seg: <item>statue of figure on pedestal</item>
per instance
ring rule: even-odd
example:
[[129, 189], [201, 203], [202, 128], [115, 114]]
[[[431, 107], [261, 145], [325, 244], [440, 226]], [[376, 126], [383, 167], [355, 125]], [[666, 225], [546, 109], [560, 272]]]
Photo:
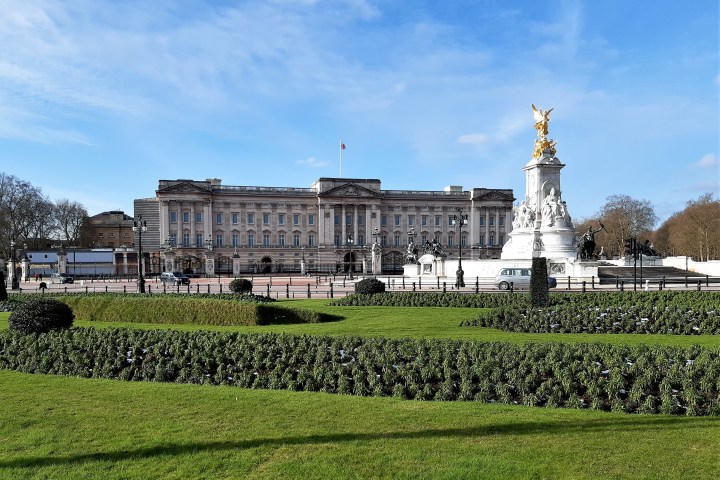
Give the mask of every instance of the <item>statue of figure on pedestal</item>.
[[580, 244], [580, 259], [593, 259], [594, 250], [596, 245], [595, 238], [595, 234], [605, 229], [604, 225], [600, 223], [600, 228], [593, 230], [592, 226], [589, 226], [587, 232], [583, 234]]
[[545, 198], [541, 207], [542, 227], [550, 227], [554, 226], [559, 228], [572, 227], [572, 222], [568, 211], [566, 202], [561, 199], [560, 195], [556, 194], [555, 188], [551, 188], [550, 192]]
[[412, 241], [408, 245], [404, 258], [405, 258], [405, 264], [410, 264], [417, 263], [418, 256], [418, 249]]
[[529, 228], [534, 226], [535, 220], [535, 213], [527, 204], [524, 200], [520, 205], [514, 207], [514, 211], [513, 228]]
[[549, 151], [554, 155], [556, 142], [547, 138], [548, 132], [548, 127], [550, 119], [550, 112], [554, 109], [546, 110], [538, 109], [532, 104], [533, 115], [535, 120], [534, 128], [536, 129], [539, 138], [535, 140], [533, 156], [534, 159], [540, 159], [544, 151]]

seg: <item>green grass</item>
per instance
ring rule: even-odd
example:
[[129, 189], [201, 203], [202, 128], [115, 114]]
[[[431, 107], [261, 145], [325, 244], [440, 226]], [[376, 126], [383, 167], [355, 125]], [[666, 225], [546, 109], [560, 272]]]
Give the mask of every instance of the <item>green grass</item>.
[[473, 402], [422, 402], [281, 391], [257, 391], [226, 387], [120, 382], [22, 374], [0, 371], [0, 439], [0, 478], [503, 478], [715, 478], [720, 464], [720, 419], [633, 415], [481, 404]]
[[[175, 324], [160, 325], [148, 323], [90, 322], [77, 319], [75, 326], [92, 326], [97, 328], [120, 327], [151, 329], [235, 331], [246, 333], [261, 332], [283, 332], [296, 334], [325, 335], [354, 335], [393, 338], [411, 337], [416, 338], [447, 338], [486, 341], [504, 341], [516, 343], [539, 342], [552, 342], [575, 343], [590, 342], [633, 345], [640, 344], [686, 346], [692, 345], [715, 346], [720, 345], [720, 337], [705, 335], [688, 336], [670, 335], [604, 334], [540, 334], [507, 332], [495, 329], [459, 326], [461, 321], [474, 318], [482, 312], [488, 310], [467, 308], [393, 307], [330, 307], [327, 300], [297, 300], [281, 301], [281, 305], [315, 310], [338, 317], [342, 320], [324, 323], [257, 326], [234, 326], [228, 327], [201, 325]], [[7, 314], [0, 313], [0, 328], [7, 328]]]

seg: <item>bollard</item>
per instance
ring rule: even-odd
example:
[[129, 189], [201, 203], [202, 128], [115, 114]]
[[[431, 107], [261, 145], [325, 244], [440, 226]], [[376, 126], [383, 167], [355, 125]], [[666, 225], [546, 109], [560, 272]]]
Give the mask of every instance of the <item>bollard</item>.
[[402, 280], [402, 287], [404, 291], [405, 288], [405, 279], [403, 275]]
[[86, 286], [85, 288], [85, 292], [87, 295], [88, 291], [88, 286]]
[[624, 281], [620, 281], [620, 291], [623, 292], [624, 290]]
[[706, 287], [709, 287], [709, 275], [706, 275]]
[[[209, 295], [210, 291], [210, 284], [208, 284], [207, 287], [207, 292]], [[199, 293], [199, 285], [198, 283], [196, 292]]]
[[289, 284], [292, 285], [292, 278], [293, 277], [289, 276]]
[[567, 289], [569, 290], [571, 289], [571, 285], [570, 280], [571, 282], [571, 278], [569, 275], [567, 278]]
[[594, 283], [595, 278], [593, 275], [591, 278], [591, 287], [594, 291], [595, 287], [595, 281]]
[[437, 288], [439, 291], [440, 287], [439, 277], [435, 277], [437, 278]]
[[265, 296], [270, 297], [270, 292], [271, 286], [269, 282], [266, 287], [267, 295]]
[[290, 298], [289, 289], [289, 284], [286, 284], [286, 298]]
[[510, 282], [510, 289], [509, 291], [510, 293], [514, 293], [514, 282]]
[[415, 292], [416, 290], [415, 282], [412, 282], [412, 291]]
[[479, 277], [476, 277], [475, 288], [475, 294], [478, 294], [479, 292]]
[[108, 291], [108, 287], [109, 286], [105, 285], [105, 293], [109, 292]]
[[345, 284], [346, 280], [344, 276], [343, 279], [342, 285], [344, 289], [346, 286], [346, 282]]
[[443, 293], [446, 293], [446, 282], [443, 282]]
[[187, 292], [189, 295], [191, 286], [189, 283], [187, 286]]
[[697, 291], [701, 291], [701, 280], [698, 280], [697, 283]]
[[616, 275], [616, 277], [615, 288], [618, 289], [619, 287], [619, 276]]
[[418, 277], [418, 289], [422, 290], [422, 281], [421, 277]]
[[689, 287], [688, 286], [688, 278], [686, 274], [685, 279], [685, 288]]
[[334, 298], [333, 284], [334, 283], [330, 282], [330, 298]]
[[163, 283], [163, 293], [166, 293], [166, 285], [167, 284]]
[[585, 293], [586, 293], [586, 281], [582, 281], [582, 292]]
[[[124, 294], [127, 293], [126, 290], [126, 285], [123, 285], [123, 292]], [[66, 290], [67, 292], [67, 289]]]
[[311, 298], [311, 291], [309, 283], [307, 286], [307, 298]]
[[223, 292], [223, 286], [221, 283], [219, 286], [219, 291], [221, 295]]

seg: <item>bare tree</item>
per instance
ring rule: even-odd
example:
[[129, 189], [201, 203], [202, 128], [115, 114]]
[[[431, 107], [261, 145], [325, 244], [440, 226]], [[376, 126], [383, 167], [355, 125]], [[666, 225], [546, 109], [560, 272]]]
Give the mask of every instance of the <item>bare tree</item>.
[[13, 237], [18, 245], [27, 244], [30, 239], [37, 238], [38, 233], [43, 233], [47, 231], [48, 223], [52, 224], [52, 215], [46, 216], [52, 205], [50, 201], [42, 195], [42, 191], [28, 182], [11, 175], [0, 173], [0, 244], [5, 257], [10, 258], [10, 241]]
[[720, 200], [714, 199], [712, 194], [708, 193], [700, 196], [697, 200], [688, 202], [684, 210], [673, 215], [659, 228], [657, 234], [659, 243], [670, 253], [674, 255], [687, 255], [699, 261], [715, 260], [720, 258]]
[[65, 241], [69, 245], [80, 245], [81, 228], [88, 217], [88, 213], [82, 204], [66, 199], [61, 199], [55, 204], [54, 213], [57, 235], [59, 239]]
[[658, 220], [651, 203], [647, 200], [637, 200], [625, 195], [612, 195], [607, 198], [606, 203], [598, 213], [599, 221], [605, 225], [607, 234], [599, 238], [608, 254], [615, 255], [622, 255], [624, 248], [624, 240], [635, 236], [648, 235], [653, 229]]

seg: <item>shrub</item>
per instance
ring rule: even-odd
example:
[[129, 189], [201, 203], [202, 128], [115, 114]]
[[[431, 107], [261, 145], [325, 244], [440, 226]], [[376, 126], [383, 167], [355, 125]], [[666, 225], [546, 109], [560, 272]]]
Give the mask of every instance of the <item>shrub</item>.
[[9, 317], [9, 326], [11, 330], [15, 330], [24, 333], [44, 333], [54, 330], [58, 330], [67, 329], [71, 327], [75, 318], [72, 310], [68, 305], [57, 300], [56, 299], [34, 299], [19, 305]]
[[368, 278], [360, 281], [355, 284], [355, 293], [360, 294], [373, 295], [371, 294], [381, 293], [385, 292], [385, 283], [377, 279], [373, 278]]
[[543, 257], [536, 257], [532, 259], [531, 283], [530, 287], [531, 305], [536, 308], [548, 306], [550, 302], [546, 259]]
[[253, 288], [252, 282], [246, 279], [235, 279], [230, 282], [229, 287], [231, 292], [238, 294], [252, 293], [252, 286]]

